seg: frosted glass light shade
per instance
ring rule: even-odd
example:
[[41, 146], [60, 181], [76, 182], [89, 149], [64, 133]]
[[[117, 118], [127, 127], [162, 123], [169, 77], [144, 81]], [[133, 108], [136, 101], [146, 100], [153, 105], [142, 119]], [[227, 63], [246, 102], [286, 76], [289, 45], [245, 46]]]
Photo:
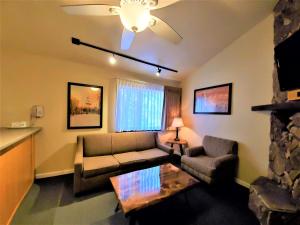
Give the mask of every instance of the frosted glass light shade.
[[123, 1], [125, 2], [121, 2], [120, 16], [121, 20], [122, 23], [127, 30], [134, 32], [140, 32], [144, 30], [148, 27], [150, 20], [150, 10], [148, 6], [141, 3], [142, 2], [130, 1]]
[[171, 126], [174, 127], [183, 127], [184, 126], [183, 121], [181, 117], [175, 117], [173, 121]]

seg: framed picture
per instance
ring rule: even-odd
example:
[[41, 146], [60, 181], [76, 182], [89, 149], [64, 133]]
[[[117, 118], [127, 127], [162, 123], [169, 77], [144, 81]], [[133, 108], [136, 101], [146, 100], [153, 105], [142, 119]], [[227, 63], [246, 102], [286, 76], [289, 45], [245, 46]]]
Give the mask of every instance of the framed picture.
[[74, 83], [68, 82], [68, 94], [67, 127], [69, 129], [75, 129], [98, 128], [102, 128], [102, 119], [103, 97], [103, 87], [101, 86], [90, 85], [86, 84]]
[[193, 113], [196, 114], [231, 114], [231, 109], [232, 87], [232, 83], [229, 83], [221, 85], [208, 87], [194, 90], [194, 102]]

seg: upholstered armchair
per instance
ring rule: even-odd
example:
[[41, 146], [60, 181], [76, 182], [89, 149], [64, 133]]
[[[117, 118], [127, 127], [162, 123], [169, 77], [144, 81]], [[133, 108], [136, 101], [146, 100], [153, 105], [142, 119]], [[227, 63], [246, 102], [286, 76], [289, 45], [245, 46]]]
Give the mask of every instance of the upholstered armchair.
[[228, 181], [233, 180], [235, 176], [238, 157], [237, 156], [238, 149], [238, 145], [236, 141], [229, 140], [210, 136], [205, 136], [203, 140], [203, 146], [198, 146], [185, 149], [185, 155], [182, 156], [181, 160], [181, 164], [182, 168], [190, 173], [195, 176], [209, 184], [224, 181]]

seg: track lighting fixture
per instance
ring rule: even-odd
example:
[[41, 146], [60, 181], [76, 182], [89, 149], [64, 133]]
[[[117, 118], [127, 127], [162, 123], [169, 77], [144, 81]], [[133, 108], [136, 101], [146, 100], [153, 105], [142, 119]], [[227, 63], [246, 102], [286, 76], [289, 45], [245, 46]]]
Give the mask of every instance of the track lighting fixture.
[[82, 45], [91, 48], [96, 49], [100, 51], [106, 52], [112, 54], [112, 55], [109, 59], [110, 64], [114, 65], [115, 63], [116, 65], [117, 61], [115, 57], [115, 55], [119, 57], [125, 58], [130, 60], [144, 64], [158, 68], [158, 72], [156, 74], [158, 77], [162, 69], [163, 69], [167, 71], [171, 71], [172, 72], [177, 73], [178, 71], [174, 69], [166, 67], [166, 66], [156, 64], [140, 59], [118, 52], [107, 49], [97, 46], [80, 41], [81, 40], [73, 37], [72, 38], [71, 40], [74, 45]]
[[111, 65], [115, 65], [117, 61], [114, 55], [113, 55], [109, 57], [109, 62]]
[[156, 73], [156, 76], [159, 77], [161, 72], [161, 69], [159, 67]]

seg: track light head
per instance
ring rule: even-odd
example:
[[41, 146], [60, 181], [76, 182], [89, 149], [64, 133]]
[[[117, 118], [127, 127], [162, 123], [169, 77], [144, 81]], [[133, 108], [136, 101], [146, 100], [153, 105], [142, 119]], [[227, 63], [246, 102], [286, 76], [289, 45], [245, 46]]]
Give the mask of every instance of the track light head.
[[161, 69], [159, 67], [156, 73], [156, 76], [159, 77], [161, 72]]
[[111, 65], [115, 65], [117, 61], [114, 55], [113, 55], [109, 57], [109, 62]]

